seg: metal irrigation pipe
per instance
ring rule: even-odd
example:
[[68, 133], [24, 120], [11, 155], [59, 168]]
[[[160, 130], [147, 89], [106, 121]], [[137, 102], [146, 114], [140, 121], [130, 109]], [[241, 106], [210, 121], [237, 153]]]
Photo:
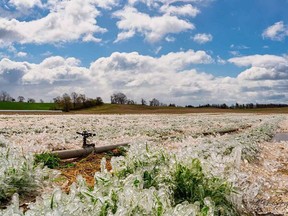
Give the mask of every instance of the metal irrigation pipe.
[[86, 131], [81, 132], [83, 133], [77, 132], [76, 133], [83, 136], [83, 142], [82, 149], [65, 150], [55, 151], [51, 152], [61, 159], [66, 159], [80, 157], [84, 157], [92, 153], [92, 152], [96, 153], [100, 153], [113, 150], [121, 146], [125, 146], [130, 144], [128, 143], [122, 143], [111, 145], [95, 147], [95, 144], [87, 144], [87, 138], [92, 136], [96, 136], [96, 134], [90, 133]]
[[100, 153], [113, 150], [114, 149], [121, 146], [126, 146], [130, 144], [128, 143], [121, 143], [117, 144], [104, 146], [94, 147], [96, 146], [91, 146], [80, 149], [67, 150], [55, 151], [51, 152], [56, 155], [61, 159], [66, 159], [80, 157], [84, 157], [94, 152], [95, 153]]

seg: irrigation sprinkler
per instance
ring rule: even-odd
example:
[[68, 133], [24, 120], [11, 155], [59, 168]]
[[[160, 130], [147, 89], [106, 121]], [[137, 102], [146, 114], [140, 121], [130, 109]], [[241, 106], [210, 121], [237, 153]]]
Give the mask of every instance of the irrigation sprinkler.
[[61, 159], [66, 159], [80, 157], [84, 157], [94, 152], [95, 153], [100, 153], [113, 150], [121, 146], [126, 146], [130, 144], [128, 143], [121, 143], [112, 145], [95, 147], [95, 144], [87, 144], [87, 138], [94, 136], [96, 136], [96, 134], [87, 132], [88, 131], [83, 131], [82, 133], [78, 132], [75, 132], [78, 134], [83, 136], [83, 142], [82, 149], [67, 150], [55, 151], [51, 152], [56, 155]]
[[83, 131], [82, 133], [78, 132], [75, 132], [78, 134], [83, 136], [83, 143], [82, 148], [85, 148], [93, 146], [94, 148], [95, 144], [87, 144], [87, 138], [92, 136], [96, 136], [95, 132], [94, 134], [92, 133], [86, 132], [88, 131]]

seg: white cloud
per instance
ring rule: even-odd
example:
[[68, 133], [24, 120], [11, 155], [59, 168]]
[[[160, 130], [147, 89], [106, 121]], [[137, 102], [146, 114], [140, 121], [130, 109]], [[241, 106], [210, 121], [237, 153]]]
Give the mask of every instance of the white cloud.
[[170, 36], [166, 36], [165, 39], [167, 42], [174, 42], [176, 40], [175, 37]]
[[[115, 91], [121, 90], [135, 98], [148, 97], [146, 98], [158, 97], [167, 101], [169, 97], [180, 97], [180, 88], [185, 88], [186, 93], [188, 91], [196, 93], [194, 84], [199, 82], [199, 86], [206, 80], [205, 77], [210, 79], [213, 76], [206, 74], [199, 74], [194, 70], [185, 70], [196, 64], [208, 64], [212, 62], [212, 58], [208, 54], [203, 51], [197, 51], [190, 50], [183, 52], [169, 53], [158, 58], [147, 56], [143, 56], [136, 52], [130, 53], [114, 53], [109, 57], [97, 59], [94, 63], [92, 63], [90, 68], [92, 76], [98, 82], [98, 86], [101, 86], [101, 89], [106, 89], [106, 97]], [[198, 90], [204, 93], [206, 91]]]
[[117, 38], [114, 42], [115, 43], [116, 43], [120, 41], [126, 40], [134, 36], [135, 35], [135, 31], [133, 30], [129, 30], [127, 31], [126, 31], [118, 33]]
[[94, 37], [92, 34], [87, 34], [87, 35], [83, 37], [83, 41], [86, 42], [93, 42], [98, 43], [102, 41], [102, 39]]
[[260, 103], [279, 102], [288, 99], [286, 92], [288, 92], [287, 60], [286, 56], [259, 55], [234, 58], [227, 60], [240, 67], [246, 67], [238, 77], [216, 77], [210, 74], [197, 70], [195, 64], [209, 64], [215, 62], [206, 52], [189, 50], [180, 52], [169, 53], [160, 57], [154, 57], [142, 55], [136, 52], [128, 53], [122, 53], [116, 52], [107, 57], [100, 58], [91, 63], [90, 68], [81, 67], [81, 62], [74, 58], [64, 58], [57, 56], [49, 57], [38, 64], [23, 62], [15, 62], [5, 58], [0, 61], [0, 78], [1, 88], [7, 91], [12, 95], [22, 95], [23, 91], [27, 93], [29, 97], [45, 99], [47, 101], [65, 92], [80, 91], [90, 97], [100, 96], [108, 102], [111, 94], [117, 91], [121, 91], [138, 101], [142, 98], [149, 100], [155, 97], [166, 103], [175, 103], [181, 105], [191, 104], [195, 105], [209, 103], [241, 103], [256, 102]]
[[188, 5], [178, 6], [164, 5], [160, 8], [160, 12], [171, 15], [182, 16], [189, 16], [194, 17], [198, 15], [200, 13], [199, 9], [198, 9], [194, 7], [190, 4], [186, 4]]
[[26, 57], [27, 55], [27, 53], [25, 52], [21, 52], [21, 51], [17, 53], [16, 56], [19, 57]]
[[245, 45], [236, 45], [232, 44], [231, 43], [230, 48], [234, 49], [245, 50], [245, 49], [249, 49], [251, 48]]
[[155, 7], [161, 4], [167, 5], [175, 3], [186, 3], [199, 4], [204, 6], [215, 0], [128, 0], [129, 4], [134, 5], [140, 2], [145, 4], [149, 7], [153, 6]]
[[30, 67], [30, 64], [26, 62], [15, 62], [10, 60], [6, 58], [3, 58], [0, 62], [0, 83], [2, 87], [6, 85], [11, 86], [13, 86], [18, 83], [21, 83], [21, 80], [24, 74], [29, 71]]
[[266, 28], [262, 34], [263, 38], [268, 38], [272, 40], [281, 41], [285, 39], [288, 35], [288, 26], [283, 23], [285, 22], [281, 21], [278, 21], [280, 22], [277, 22], [271, 26], [270, 25], [267, 29]]
[[171, 52], [166, 55], [161, 56], [159, 60], [164, 64], [165, 64], [170, 67], [175, 69], [176, 70], [180, 70], [184, 69], [188, 66], [192, 64], [209, 64], [213, 62], [213, 60], [211, 56], [209, 55], [204, 51], [197, 51], [189, 50], [185, 52], [175, 52], [177, 53]]
[[217, 63], [221, 65], [222, 65], [226, 64], [226, 60], [223, 59], [219, 56], [217, 56]]
[[40, 55], [45, 56], [48, 57], [46, 56], [51, 56], [53, 53], [51, 51], [47, 51], [45, 52]]
[[175, 33], [179, 33], [185, 31], [190, 30], [195, 28], [193, 24], [185, 20], [180, 19], [175, 16], [168, 15], [166, 14], [162, 16], [157, 16], [151, 17], [147, 14], [139, 12], [136, 8], [130, 7], [126, 7], [122, 10], [116, 11], [113, 15], [120, 20], [117, 23], [117, 27], [123, 31], [119, 33], [117, 37], [116, 42], [126, 39], [130, 37], [134, 36], [134, 34], [138, 33], [144, 36], [147, 41], [152, 43], [160, 40], [168, 34]]
[[247, 56], [232, 58], [228, 60], [229, 62], [233, 63], [238, 66], [250, 66], [271, 67], [276, 65], [283, 64], [287, 63], [287, 58], [280, 56], [273, 55], [269, 55], [265, 54], [267, 55], [255, 55]]
[[42, 3], [41, 0], [10, 0], [8, 3], [11, 5], [15, 6], [17, 10], [30, 9], [36, 6], [38, 7], [42, 7]]
[[233, 50], [228, 52], [233, 56], [241, 56], [240, 52], [237, 50]]
[[79, 66], [80, 62], [78, 59], [73, 58], [69, 58], [65, 59], [59, 56], [52, 56], [54, 57], [49, 57], [42, 61], [40, 64], [31, 66], [31, 69], [27, 72], [25, 74], [22, 78], [23, 83], [30, 83], [37, 84], [43, 82], [47, 82], [51, 84], [55, 82], [78, 82], [84, 80], [89, 80], [89, 76], [90, 72], [87, 68], [81, 67]]
[[229, 62], [241, 67], [251, 67], [241, 72], [238, 76], [239, 79], [248, 80], [271, 80], [284, 79], [288, 79], [288, 58], [286, 57], [271, 55], [254, 55], [250, 56], [246, 56], [242, 57], [232, 58], [228, 60]]
[[211, 34], [207, 34], [203, 33], [204, 34], [197, 34], [192, 38], [195, 42], [200, 44], [204, 44], [213, 40], [213, 36]]
[[0, 45], [10, 44], [15, 42], [24, 44], [25, 43], [36, 43], [38, 44], [63, 42], [82, 39], [87, 41], [87, 37], [91, 41], [98, 42], [97, 38], [92, 37], [93, 34], [99, 33], [103, 33], [107, 30], [98, 26], [97, 23], [96, 18], [101, 13], [95, 8], [96, 4], [93, 0], [74, 0], [72, 1], [64, 0], [60, 2], [56, 1], [49, 1], [50, 7], [50, 12], [44, 17], [30, 21], [21, 21], [13, 19], [0, 18], [0, 33], [1, 37], [0, 41]]
[[[201, 86], [201, 83], [205, 82], [205, 77], [211, 79], [211, 75], [202, 73], [198, 74], [196, 70], [190, 69], [195, 64], [208, 64], [213, 61], [211, 57], [203, 51], [197, 51], [189, 50], [185, 52], [170, 53], [157, 58], [149, 56], [143, 56], [136, 52], [128, 53], [113, 53], [108, 57], [101, 57], [91, 64], [90, 68], [81, 67], [79, 59], [71, 58], [63, 58], [59, 56], [48, 57], [40, 63], [36, 64], [25, 62], [15, 62], [8, 59], [0, 61], [0, 80], [2, 87], [9, 92], [9, 90], [19, 95], [24, 88], [29, 92], [36, 95], [30, 95], [36, 98], [41, 98], [49, 92], [50, 99], [58, 95], [53, 94], [55, 88], [68, 90], [78, 88], [84, 88], [87, 95], [93, 95], [96, 90], [100, 96], [107, 100], [112, 92], [121, 90], [140, 100], [141, 97], [160, 97], [168, 101], [168, 97], [181, 97], [180, 89], [183, 84], [186, 92], [190, 91], [196, 94], [195, 85]], [[19, 87], [14, 85], [12, 89], [11, 83], [18, 83]], [[40, 90], [33, 93], [32, 88], [36, 88]], [[200, 89], [199, 88], [199, 92], [208, 92]]]
[[93, 0], [93, 1], [96, 5], [97, 7], [107, 9], [112, 9], [112, 7], [114, 7], [118, 5], [120, 1], [118, 0]]

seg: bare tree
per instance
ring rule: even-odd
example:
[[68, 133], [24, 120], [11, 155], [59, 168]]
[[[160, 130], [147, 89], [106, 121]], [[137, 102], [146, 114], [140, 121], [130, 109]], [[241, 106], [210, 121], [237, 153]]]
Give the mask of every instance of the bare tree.
[[111, 97], [111, 104], [126, 104], [127, 102], [127, 97], [124, 93], [118, 92], [120, 93], [114, 93]]
[[58, 96], [54, 98], [53, 97], [53, 102], [59, 105], [61, 102], [61, 98], [62, 97]]
[[69, 112], [72, 106], [72, 101], [70, 96], [66, 93], [64, 94], [63, 94], [61, 102], [62, 108], [63, 106], [63, 111], [68, 112]]
[[75, 109], [77, 104], [79, 100], [78, 99], [78, 94], [76, 92], [72, 92], [71, 95], [72, 102], [73, 104], [73, 108]]
[[58, 106], [55, 108], [59, 108], [66, 112], [69, 112], [72, 106], [71, 98], [66, 92], [62, 97], [58, 96], [54, 98], [53, 99], [54, 103]]
[[24, 102], [25, 98], [24, 96], [18, 96], [17, 100], [18, 98], [18, 102]]
[[160, 106], [160, 104], [159, 100], [158, 100], [155, 98], [153, 98], [150, 102], [150, 106]]
[[87, 99], [86, 98], [85, 94], [79, 94], [78, 99], [80, 102], [81, 103], [84, 105]]
[[1, 91], [0, 94], [0, 101], [5, 102], [12, 101], [12, 97], [5, 91]]
[[104, 103], [101, 97], [97, 97], [96, 100], [96, 105], [103, 105]]
[[147, 105], [147, 103], [142, 97], [141, 101], [141, 105]]
[[137, 103], [133, 100], [128, 99], [127, 102], [127, 104], [134, 105]]
[[35, 99], [31, 98], [28, 98], [27, 101], [29, 103], [35, 103], [36, 102]]

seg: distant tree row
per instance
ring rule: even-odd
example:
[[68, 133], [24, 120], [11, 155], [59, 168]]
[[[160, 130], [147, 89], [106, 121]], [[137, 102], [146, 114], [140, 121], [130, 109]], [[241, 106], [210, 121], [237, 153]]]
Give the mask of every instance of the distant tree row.
[[[73, 91], [70, 95], [66, 93], [61, 96], [58, 96], [53, 99], [56, 109], [61, 109], [64, 111], [76, 110], [79, 109], [102, 105], [103, 101], [101, 97], [96, 97], [95, 99], [86, 97], [85, 94], [80, 94]], [[187, 105], [184, 107], [191, 108], [193, 107], [198, 108], [207, 108], [212, 107], [210, 108], [229, 109], [244, 109], [265, 108], [273, 108], [288, 107], [288, 104], [275, 104], [271, 103], [267, 104], [261, 104], [257, 103], [255, 104], [251, 103], [243, 104], [236, 103], [231, 105], [228, 105], [225, 103], [221, 104], [207, 104], [195, 106], [191, 105]], [[118, 92], [111, 95], [111, 104], [137, 104], [137, 102], [131, 99], [128, 99], [126, 95], [122, 92]], [[25, 102], [25, 96], [18, 96], [17, 100], [10, 96], [10, 94], [5, 91], [0, 91], [0, 102]], [[142, 98], [140, 104], [144, 106], [154, 106], [156, 107], [161, 106], [165, 106], [176, 107], [176, 105], [171, 103], [168, 105], [161, 102], [155, 98], [147, 102], [146, 100]], [[35, 99], [31, 98], [27, 98], [26, 103], [36, 103]], [[40, 101], [42, 103], [44, 102], [41, 98]]]
[[[10, 94], [5, 91], [1, 91], [0, 94], [0, 102], [16, 102], [15, 98], [11, 97]], [[17, 101], [20, 102], [25, 102], [25, 97], [23, 96], [18, 96]], [[35, 99], [31, 98], [28, 98], [27, 101], [29, 103], [34, 103], [36, 102]], [[43, 100], [40, 100], [40, 102], [43, 102]]]
[[1, 91], [0, 94], [0, 101], [3, 102], [12, 102], [16, 100], [10, 96], [9, 93], [8, 93], [5, 91]]
[[263, 108], [273, 108], [288, 107], [288, 104], [275, 104], [271, 103], [267, 104], [260, 104], [256, 103], [256, 104], [251, 103], [243, 104], [236, 103], [229, 106], [227, 104], [223, 103], [224, 104], [208, 104], [196, 106], [188, 105], [185, 107], [191, 108], [195, 107], [196, 108], [212, 108], [229, 109], [246, 109]]
[[[133, 100], [127, 98], [127, 97], [124, 93], [120, 92], [112, 94], [110, 98], [111, 98], [111, 104], [137, 104], [137, 102]], [[154, 98], [150, 101], [149, 100], [149, 106], [167, 106], [167, 104], [161, 103], [158, 99]], [[141, 105], [146, 106], [148, 105], [147, 101], [146, 100], [142, 98], [141, 101]], [[175, 104], [171, 104], [168, 106], [175, 106]]]
[[92, 107], [94, 106], [98, 106], [103, 104], [103, 101], [101, 97], [98, 97], [94, 99], [85, 97], [85, 94], [79, 94], [75, 92], [73, 92], [69, 95], [70, 94], [65, 93], [61, 96], [56, 96], [58, 97], [53, 98], [53, 100], [56, 106], [55, 108], [57, 109], [61, 109], [66, 112], [69, 112], [70, 110], [74, 110]]

